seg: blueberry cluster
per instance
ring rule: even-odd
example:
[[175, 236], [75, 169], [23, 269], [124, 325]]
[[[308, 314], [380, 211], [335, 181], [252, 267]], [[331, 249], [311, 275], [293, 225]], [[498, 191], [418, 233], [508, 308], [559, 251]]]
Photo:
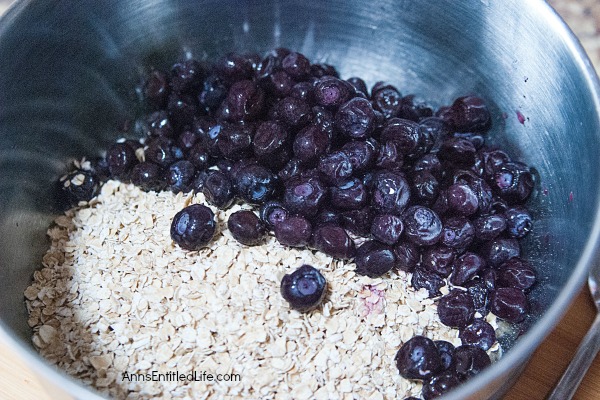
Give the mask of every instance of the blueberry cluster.
[[[234, 212], [227, 223], [233, 237], [245, 245], [260, 245], [270, 230], [282, 245], [311, 248], [343, 260], [354, 260], [358, 274], [377, 278], [395, 269], [412, 272], [412, 287], [427, 290], [437, 301], [441, 323], [460, 329], [463, 344], [485, 351], [495, 342], [493, 331], [484, 319], [490, 311], [507, 322], [522, 322], [528, 310], [527, 292], [536, 281], [535, 270], [521, 256], [520, 240], [532, 230], [532, 216], [525, 206], [535, 184], [528, 166], [511, 158], [505, 151], [487, 146], [484, 137], [493, 120], [484, 100], [472, 95], [457, 98], [449, 105], [435, 109], [409, 95], [403, 96], [395, 86], [379, 81], [369, 90], [362, 78], [341, 79], [333, 66], [311, 63], [304, 55], [280, 47], [263, 56], [229, 53], [211, 66], [192, 59], [177, 63], [168, 71], [152, 70], [141, 88], [150, 111], [143, 122], [144, 140], [115, 143], [91, 171], [74, 171], [79, 186], [65, 183], [63, 189], [71, 201], [90, 200], [98, 183], [107, 177], [132, 182], [147, 191], [202, 192], [210, 205], [228, 209], [236, 200], [255, 206], [255, 211]], [[214, 217], [202, 208], [181, 211], [173, 220], [172, 239], [183, 248], [195, 250], [207, 245], [214, 234]], [[436, 375], [435, 394], [451, 383]], [[442, 297], [440, 289], [449, 284], [450, 292]]]

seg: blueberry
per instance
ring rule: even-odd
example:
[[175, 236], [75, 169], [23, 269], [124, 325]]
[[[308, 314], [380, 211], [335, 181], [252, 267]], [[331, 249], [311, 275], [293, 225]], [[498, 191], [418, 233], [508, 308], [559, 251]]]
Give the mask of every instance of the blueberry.
[[315, 83], [315, 101], [320, 105], [329, 108], [336, 108], [347, 102], [351, 98], [354, 88], [347, 82], [332, 76], [324, 76]]
[[475, 319], [471, 324], [466, 327], [461, 329], [459, 333], [459, 337], [463, 345], [472, 345], [480, 348], [485, 351], [489, 350], [496, 341], [495, 329], [488, 323], [482, 319]]
[[144, 152], [145, 156], [145, 160], [156, 164], [163, 168], [166, 168], [179, 159], [184, 157], [182, 151], [174, 144], [172, 140], [163, 137], [159, 137], [148, 141], [147, 146]]
[[314, 164], [317, 160], [323, 156], [329, 151], [331, 144], [330, 138], [326, 131], [325, 131], [318, 126], [313, 124], [310, 124], [299, 132], [296, 136], [293, 143], [293, 153], [296, 158], [305, 164], [310, 165]]
[[313, 77], [320, 78], [327, 76], [339, 78], [339, 74], [336, 69], [336, 68], [330, 65], [321, 63], [311, 65], [311, 74]]
[[347, 210], [360, 209], [364, 207], [368, 200], [368, 192], [362, 182], [356, 178], [352, 178], [340, 186], [334, 186], [329, 188], [331, 206], [338, 210]]
[[450, 137], [451, 133], [450, 129], [443, 119], [434, 116], [425, 118], [419, 121], [420, 126], [422, 131], [430, 136], [434, 142], [433, 147], [434, 150], [438, 150], [440, 147], [443, 141]]
[[353, 173], [351, 161], [345, 152], [341, 151], [336, 151], [324, 156], [318, 163], [318, 169], [322, 176], [325, 182], [331, 185], [335, 185], [340, 186], [348, 182]]
[[250, 79], [253, 75], [254, 72], [251, 60], [248, 58], [236, 53], [228, 53], [217, 62], [215, 66], [215, 70], [220, 78], [227, 82], [234, 82], [246, 79]]
[[431, 209], [421, 206], [412, 206], [405, 211], [403, 215], [405, 229], [404, 230], [406, 236], [410, 241], [419, 246], [429, 246], [437, 243], [440, 239], [442, 235], [442, 223], [437, 214]]
[[252, 143], [255, 156], [260, 160], [264, 161], [268, 165], [272, 165], [274, 164], [283, 166], [289, 159], [289, 158], [282, 161], [286, 161], [282, 164], [278, 154], [285, 153], [289, 156], [288, 150], [291, 144], [291, 138], [289, 133], [283, 125], [272, 121], [266, 121], [258, 125]]
[[192, 92], [198, 90], [202, 85], [205, 75], [205, 71], [201, 64], [195, 60], [192, 59], [174, 64], [171, 69], [171, 76], [170, 80], [172, 89], [177, 92]]
[[438, 313], [440, 320], [443, 324], [451, 327], [462, 328], [467, 326], [472, 323], [475, 312], [474, 304], [472, 299], [467, 292], [455, 289], [453, 289], [450, 293], [440, 298], [438, 305]]
[[195, 175], [195, 170], [194, 166], [191, 162], [184, 160], [173, 163], [166, 172], [166, 183], [171, 191], [175, 193], [184, 192], [188, 191]]
[[416, 171], [411, 175], [412, 186], [411, 184], [412, 192], [412, 199], [422, 205], [432, 205], [439, 195], [440, 185], [437, 179], [431, 172], [424, 170], [420, 171]]
[[280, 290], [283, 297], [289, 304], [291, 308], [301, 312], [308, 312], [318, 307], [324, 299], [326, 292], [327, 282], [323, 275], [316, 269], [309, 265], [304, 265], [299, 268], [290, 274], [287, 274], [282, 278]]
[[418, 265], [414, 270], [411, 279], [411, 285], [416, 291], [423, 288], [427, 290], [429, 294], [429, 297], [436, 297], [441, 295], [440, 289], [445, 286], [445, 282], [443, 278], [437, 274]]
[[127, 143], [115, 143], [108, 149], [106, 157], [111, 176], [117, 179], [128, 179], [129, 174], [134, 165], [138, 163], [138, 160], [133, 149]]
[[528, 210], [523, 207], [513, 207], [506, 210], [504, 214], [506, 218], [507, 226], [507, 232], [509, 236], [519, 239], [524, 237], [532, 230], [533, 226], [532, 217]]
[[225, 173], [218, 171], [210, 171], [207, 177], [206, 177], [202, 191], [208, 203], [222, 209], [228, 208], [232, 204], [234, 197], [233, 185], [229, 177]]
[[469, 186], [462, 184], [454, 184], [447, 189], [448, 206], [450, 210], [461, 215], [468, 216], [477, 212], [479, 206], [479, 202], [477, 196]]
[[289, 179], [285, 184], [285, 189], [283, 199], [284, 206], [291, 212], [310, 217], [315, 216], [325, 201], [327, 193], [325, 185], [317, 178], [311, 177], [303, 177], [300, 176]]
[[388, 245], [393, 245], [398, 242], [403, 231], [403, 223], [401, 217], [391, 214], [379, 214], [374, 217], [371, 227], [371, 233], [374, 239]]
[[325, 208], [321, 209], [317, 215], [310, 220], [316, 226], [328, 224], [341, 225], [341, 220], [339, 212], [335, 210]]
[[423, 102], [419, 100], [415, 100], [415, 95], [410, 94], [402, 98], [400, 102], [400, 106], [398, 110], [398, 117], [418, 122], [426, 118], [433, 116], [433, 110]]
[[216, 111], [227, 96], [228, 90], [222, 79], [215, 75], [209, 75], [203, 83], [203, 87], [198, 97], [200, 106], [207, 112], [212, 113]]
[[162, 169], [156, 164], [149, 162], [142, 162], [135, 165], [132, 170], [130, 176], [132, 183], [139, 187], [145, 191], [159, 191], [163, 189], [165, 185], [165, 182]]
[[442, 370], [444, 371], [449, 369], [454, 363], [454, 356], [455, 346], [451, 343], [447, 341], [441, 340], [436, 340], [434, 342], [439, 353], [442, 363]]
[[305, 101], [309, 104], [315, 104], [314, 97], [314, 87], [311, 83], [307, 82], [300, 82], [293, 85], [289, 93], [289, 96]]
[[422, 267], [442, 277], [448, 277], [452, 271], [453, 265], [456, 255], [455, 250], [449, 247], [440, 245], [430, 246], [424, 250], [422, 260]]
[[275, 197], [279, 190], [279, 178], [273, 173], [265, 167], [258, 165], [249, 165], [232, 174], [235, 180], [235, 185], [236, 191], [239, 197], [246, 202], [252, 204], [261, 204]]
[[501, 287], [510, 287], [526, 291], [530, 289], [536, 282], [536, 273], [529, 263], [518, 258], [512, 258], [500, 266], [497, 275], [497, 284]]
[[199, 204], [195, 204], [185, 208], [177, 213], [172, 220], [170, 231], [170, 235], [174, 242], [184, 249], [189, 250], [198, 250], [207, 246], [214, 236], [216, 231], [216, 223], [213, 212], [208, 207]]
[[419, 148], [419, 145], [422, 140], [423, 133], [419, 125], [413, 121], [399, 118], [393, 118], [387, 121], [381, 132], [381, 141], [391, 141], [397, 144], [399, 151], [405, 156], [415, 159], [423, 156]]
[[450, 281], [453, 285], [462, 286], [474, 277], [485, 268], [486, 264], [482, 257], [472, 252], [466, 252], [455, 260], [452, 275]]
[[203, 143], [196, 143], [189, 151], [186, 159], [198, 170], [203, 170], [209, 167], [209, 157], [208, 153], [204, 147]]
[[431, 400], [439, 397], [448, 392], [459, 385], [460, 381], [454, 371], [447, 371], [439, 375], [435, 376], [430, 380], [423, 384], [422, 395], [425, 400]]
[[[473, 301], [475, 307], [475, 311], [483, 317], [487, 316], [490, 310], [489, 298], [490, 290], [494, 290], [489, 288], [484, 278], [479, 279], [475, 278], [467, 282], [464, 286], [467, 290], [467, 292]], [[487, 275], [489, 270], [495, 273], [494, 270], [487, 268], [481, 275]]]
[[265, 95], [264, 91], [252, 81], [248, 80], [241, 80], [236, 82], [230, 87], [226, 98], [221, 107], [222, 109], [220, 113], [230, 121], [250, 121], [256, 119], [262, 115], [265, 111], [264, 107]]
[[167, 111], [161, 110], [153, 113], [149, 115], [146, 119], [147, 127], [148, 131], [148, 135], [152, 137], [159, 137], [172, 138], [175, 134], [175, 130], [170, 120]]
[[455, 370], [458, 377], [461, 382], [471, 378], [479, 373], [486, 368], [491, 365], [491, 361], [487, 353], [479, 347], [470, 345], [461, 345], [456, 348], [454, 353], [455, 365]]
[[60, 187], [68, 202], [73, 205], [77, 205], [81, 200], [86, 202], [90, 200], [97, 194], [99, 186], [99, 182], [95, 174], [91, 171], [80, 169], [76, 169], [68, 173], [60, 179]]
[[477, 156], [477, 151], [471, 141], [461, 138], [450, 138], [442, 143], [438, 156], [442, 161], [446, 161], [454, 164], [455, 165], [468, 168], [474, 164]]
[[475, 238], [480, 241], [487, 241], [492, 240], [496, 238], [503, 232], [504, 232], [507, 226], [507, 222], [505, 216], [501, 214], [490, 214], [486, 215], [483, 215], [474, 220], [473, 224], [475, 232]]
[[340, 215], [341, 223], [344, 228], [356, 235], [365, 237], [369, 235], [374, 215], [372, 211], [367, 207], [361, 209], [344, 211]]
[[394, 359], [401, 376], [407, 379], [414, 379], [427, 381], [441, 371], [442, 367], [442, 362], [437, 348], [434, 342], [430, 339], [423, 336], [414, 336], [401, 346]]
[[365, 275], [371, 277], [378, 277], [383, 275], [392, 269], [395, 265], [395, 255], [391, 247], [388, 246], [376, 241], [366, 241], [357, 249], [355, 261], [356, 265], [356, 273], [360, 275]]
[[386, 141], [379, 146], [377, 158], [375, 164], [377, 168], [385, 170], [394, 171], [400, 171], [404, 164], [404, 158], [403, 154], [399, 151], [397, 143], [392, 141]]
[[227, 223], [228, 228], [234, 239], [243, 244], [249, 246], [253, 246], [261, 243], [264, 239], [266, 235], [266, 230], [262, 221], [252, 212], [252, 211], [245, 210], [232, 213], [229, 217]]
[[514, 257], [520, 257], [520, 244], [516, 239], [508, 238], [499, 238], [486, 243], [482, 248], [482, 255], [492, 267], [497, 267], [506, 261]]
[[193, 96], [185, 94], [171, 93], [168, 99], [167, 108], [169, 119], [173, 125], [174, 129], [180, 129], [187, 125], [192, 124], [194, 117], [198, 111], [198, 100]]
[[312, 113], [310, 105], [306, 101], [292, 97], [285, 97], [278, 102], [275, 106], [280, 119], [286, 124], [297, 129], [305, 126], [312, 120]]
[[169, 78], [165, 72], [157, 70], [151, 71], [146, 80], [143, 89], [144, 97], [153, 107], [160, 108], [165, 106], [168, 97], [170, 93]]
[[317, 227], [312, 234], [312, 247], [332, 257], [339, 259], [351, 259], [355, 254], [355, 244], [342, 227], [329, 223]]
[[491, 124], [491, 117], [487, 106], [481, 98], [474, 96], [466, 96], [455, 99], [448, 112], [444, 117], [445, 121], [457, 131], [462, 132], [483, 132], [488, 130]]
[[473, 226], [467, 218], [463, 217], [451, 217], [444, 220], [441, 238], [441, 243], [446, 246], [459, 250], [465, 250], [473, 241], [475, 233]]
[[335, 127], [341, 134], [350, 139], [364, 139], [370, 136], [375, 129], [376, 121], [376, 116], [371, 104], [366, 98], [355, 97], [342, 105], [335, 115]]
[[281, 181], [285, 183], [294, 177], [300, 176], [304, 169], [301, 161], [295, 158], [293, 158], [287, 162], [283, 168], [279, 170], [277, 174]]
[[382, 171], [375, 174], [373, 178], [371, 201], [372, 206], [380, 213], [387, 213], [401, 215], [410, 200], [410, 187], [404, 176], [399, 173], [386, 171]]
[[288, 212], [279, 201], [273, 200], [264, 203], [260, 208], [259, 216], [268, 228], [272, 230], [277, 223], [282, 221], [288, 217]]
[[534, 184], [533, 178], [527, 166], [521, 163], [511, 162], [502, 165], [494, 174], [491, 181], [492, 190], [510, 204], [516, 204], [524, 202], [531, 194]]
[[375, 84], [371, 92], [371, 96], [374, 108], [383, 113], [384, 117], [389, 119], [397, 116], [399, 110], [402, 97], [401, 93], [392, 85], [380, 81]]
[[491, 312], [495, 314], [496, 316], [509, 322], [516, 323], [523, 321], [529, 308], [529, 305], [526, 297], [523, 291], [519, 289], [510, 287], [501, 287], [491, 292], [490, 302]]
[[310, 62], [303, 54], [295, 52], [290, 52], [282, 61], [281, 66], [285, 72], [289, 74], [293, 78], [299, 80], [303, 79], [309, 76], [311, 71], [310, 70], [311, 65]]
[[225, 158], [232, 160], [239, 160], [249, 156], [252, 151], [252, 138], [254, 134], [254, 131], [251, 125], [232, 124], [228, 124], [223, 126], [219, 134], [219, 139], [217, 144], [220, 152]]
[[274, 228], [275, 237], [281, 244], [293, 247], [304, 247], [309, 243], [312, 233], [312, 227], [309, 221], [305, 218], [301, 216], [288, 216], [288, 217], [275, 223]]
[[347, 82], [351, 84], [355, 89], [356, 91], [361, 93], [365, 95], [366, 97], [369, 94], [368, 89], [364, 80], [358, 77], [352, 77], [348, 79], [347, 78]]
[[368, 140], [364, 141], [352, 141], [344, 144], [341, 150], [347, 155], [352, 166], [353, 171], [358, 172], [366, 171], [372, 167], [377, 158], [378, 148], [378, 143], [374, 140]]

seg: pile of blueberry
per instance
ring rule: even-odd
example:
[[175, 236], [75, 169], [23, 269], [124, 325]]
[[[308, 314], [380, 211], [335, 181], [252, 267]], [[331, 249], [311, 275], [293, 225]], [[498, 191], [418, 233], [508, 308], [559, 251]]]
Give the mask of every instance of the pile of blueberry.
[[[246, 245], [261, 244], [270, 230], [282, 245], [311, 248], [341, 260], [355, 260], [357, 274], [379, 277], [394, 269], [411, 272], [414, 289], [425, 288], [437, 301], [441, 323], [458, 328], [464, 345], [485, 351], [495, 342], [494, 331], [484, 318], [491, 311], [498, 317], [512, 323], [522, 322], [528, 310], [527, 292], [537, 280], [531, 264], [521, 258], [520, 240], [532, 230], [532, 216], [524, 205], [535, 184], [528, 166], [510, 158], [506, 152], [486, 146], [484, 138], [493, 120], [483, 99], [470, 95], [458, 98], [450, 105], [435, 109], [385, 82], [378, 82], [369, 90], [362, 78], [341, 79], [333, 66], [311, 63], [304, 55], [280, 47], [263, 56], [229, 53], [211, 66], [192, 59], [177, 63], [168, 71], [152, 70], [141, 88], [149, 110], [143, 124], [144, 139], [114, 143], [91, 170], [74, 170], [62, 180], [64, 192], [72, 203], [92, 198], [102, 180], [110, 178], [131, 182], [146, 191], [202, 192], [209, 204], [224, 209], [239, 201], [256, 206], [254, 211], [238, 211], [229, 216], [228, 227], [234, 238]], [[214, 215], [206, 206], [194, 205], [178, 212], [171, 227], [172, 238], [180, 247], [194, 251], [207, 245], [215, 233]], [[298, 308], [307, 311], [316, 305], [305, 303], [310, 298], [319, 303], [323, 296], [310, 294]], [[439, 379], [433, 368], [427, 376], [403, 375], [410, 379]], [[397, 358], [400, 371], [413, 370], [402, 363], [416, 358]], [[291, 294], [282, 282], [282, 295], [289, 300], [298, 290]], [[420, 344], [425, 355], [436, 346]], [[448, 284], [450, 292], [442, 297], [440, 289]], [[471, 372], [455, 375], [456, 380], [471, 376]], [[144, 161], [137, 159], [143, 147]]]

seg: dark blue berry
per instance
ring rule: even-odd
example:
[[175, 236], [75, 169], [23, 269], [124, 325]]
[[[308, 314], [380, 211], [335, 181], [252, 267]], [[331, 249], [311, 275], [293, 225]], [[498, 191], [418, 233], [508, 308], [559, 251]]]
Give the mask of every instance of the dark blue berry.
[[190, 162], [183, 159], [172, 164], [166, 172], [166, 183], [171, 191], [175, 193], [184, 192], [188, 191], [195, 175], [195, 170], [194, 165]]
[[470, 345], [461, 345], [455, 349], [454, 355], [455, 363], [455, 371], [458, 378], [461, 382], [471, 378], [479, 373], [486, 368], [491, 365], [491, 361], [487, 353], [479, 347]]
[[393, 245], [397, 243], [403, 231], [403, 223], [401, 217], [391, 214], [379, 214], [374, 217], [371, 227], [371, 233], [374, 239], [388, 245]]
[[340, 210], [347, 210], [360, 209], [364, 207], [368, 200], [368, 192], [361, 181], [356, 178], [352, 178], [340, 186], [336, 186], [330, 187], [329, 194], [330, 192], [330, 201], [333, 208]]
[[354, 243], [343, 228], [338, 225], [330, 223], [318, 226], [314, 231], [312, 238], [312, 247], [332, 257], [339, 259], [349, 259], [354, 257], [356, 251]]
[[366, 241], [357, 249], [355, 261], [356, 265], [356, 273], [360, 275], [365, 275], [371, 277], [378, 277], [383, 275], [392, 269], [395, 265], [396, 260], [394, 252], [391, 247], [376, 241]]
[[506, 218], [507, 228], [507, 232], [509, 236], [519, 239], [524, 237], [531, 231], [533, 227], [533, 223], [531, 215], [528, 210], [523, 207], [514, 207], [506, 210], [504, 214]]
[[283, 198], [283, 204], [290, 212], [310, 217], [314, 216], [318, 213], [319, 209], [325, 202], [327, 193], [326, 187], [318, 178], [312, 177], [303, 177], [300, 176], [289, 179], [285, 184], [285, 190]]
[[475, 310], [473, 301], [467, 292], [455, 289], [448, 294], [440, 298], [438, 305], [438, 313], [440, 320], [443, 324], [451, 327], [462, 328], [471, 324], [474, 318]]
[[376, 127], [376, 116], [371, 104], [367, 99], [356, 97], [347, 102], [340, 107], [335, 116], [335, 127], [341, 134], [350, 139], [364, 139], [370, 136]]
[[189, 250], [198, 250], [207, 246], [214, 236], [216, 231], [216, 222], [212, 210], [204, 205], [195, 204], [185, 208], [177, 213], [174, 217], [171, 225], [170, 234], [175, 243], [184, 249]]
[[68, 203], [72, 205], [77, 205], [81, 200], [86, 202], [90, 200], [97, 194], [99, 186], [99, 182], [95, 174], [91, 171], [81, 169], [77, 169], [70, 172], [60, 179], [60, 187], [62, 192], [65, 196]]
[[287, 218], [289, 214], [288, 212], [279, 201], [271, 200], [273, 201], [268, 201], [263, 204], [260, 209], [259, 215], [261, 219], [265, 224], [268, 228], [272, 230], [277, 223], [282, 221]]
[[318, 270], [308, 265], [304, 265], [299, 268], [290, 274], [287, 274], [282, 278], [280, 290], [283, 297], [289, 304], [291, 308], [301, 312], [308, 312], [318, 307], [324, 299], [326, 293], [327, 285], [326, 279]]
[[279, 178], [273, 173], [265, 167], [258, 165], [249, 165], [232, 174], [235, 180], [235, 185], [236, 191], [239, 197], [246, 202], [252, 204], [261, 204], [273, 198], [279, 191]]
[[485, 351], [489, 350], [496, 341], [495, 329], [488, 323], [482, 319], [476, 319], [469, 325], [461, 329], [459, 333], [459, 337], [463, 345], [472, 345], [480, 348]]
[[410, 241], [419, 246], [429, 246], [437, 243], [442, 236], [442, 223], [437, 214], [431, 209], [421, 206], [412, 206], [405, 211], [403, 215], [404, 221], [404, 228], [405, 235]]
[[375, 174], [373, 178], [372, 187], [371, 204], [379, 213], [387, 213], [401, 215], [410, 200], [410, 187], [404, 176], [399, 173], [386, 171], [382, 171]]
[[243, 244], [249, 246], [253, 246], [261, 243], [266, 236], [266, 230], [262, 221], [258, 218], [254, 212], [247, 210], [240, 211], [236, 211], [229, 216], [227, 223], [228, 228], [234, 239]]
[[227, 208], [232, 204], [234, 197], [234, 191], [232, 182], [228, 176], [224, 173], [219, 171], [210, 171], [204, 182], [204, 185], [202, 191], [208, 203], [223, 209]]
[[491, 292], [490, 302], [491, 312], [495, 314], [498, 317], [512, 323], [522, 322], [525, 318], [526, 314], [529, 309], [529, 306], [527, 298], [523, 291], [519, 289], [511, 287], [501, 287]]
[[310, 243], [309, 242], [312, 234], [312, 225], [307, 219], [301, 216], [288, 216], [288, 217], [275, 223], [274, 228], [275, 237], [281, 244], [294, 247], [303, 247]]
[[434, 342], [430, 339], [423, 336], [415, 336], [404, 343], [397, 353], [394, 359], [397, 367], [401, 376], [407, 379], [412, 379], [428, 381], [430, 379], [442, 370], [442, 362], [437, 348]]

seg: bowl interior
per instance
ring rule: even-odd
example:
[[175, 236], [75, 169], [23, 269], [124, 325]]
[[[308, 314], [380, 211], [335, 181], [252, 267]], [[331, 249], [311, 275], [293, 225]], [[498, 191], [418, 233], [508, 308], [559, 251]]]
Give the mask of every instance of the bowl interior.
[[[538, 173], [537, 187], [530, 203], [537, 222], [533, 233], [526, 241], [525, 252], [539, 270], [540, 283], [532, 293], [532, 316], [519, 330], [535, 324], [562, 294], [563, 308], [581, 282], [598, 233], [593, 230], [597, 217], [599, 178], [597, 173], [600, 156], [597, 88], [592, 70], [563, 24], [542, 0], [523, 3], [519, 0], [467, 2], [414, 0], [382, 0], [375, 2], [306, 0], [302, 1], [266, 0], [258, 2], [218, 1], [91, 1], [65, 2], [52, 0], [19, 2], [0, 23], [0, 54], [11, 55], [0, 59], [0, 278], [0, 317], [3, 324], [25, 344], [31, 343], [23, 295], [46, 247], [45, 231], [56, 212], [53, 182], [65, 169], [68, 160], [95, 156], [118, 136], [117, 123], [141, 115], [136, 88], [144, 72], [153, 66], [164, 67], [183, 57], [211, 59], [233, 50], [264, 52], [280, 45], [299, 50], [314, 60], [337, 65], [343, 77], [362, 76], [370, 86], [380, 79], [396, 85], [403, 94], [413, 93], [438, 107], [461, 95], [475, 93], [487, 99], [493, 110], [493, 129], [488, 140], [509, 148], [511, 155], [535, 167]], [[557, 310], [539, 331], [545, 333], [561, 311]], [[537, 339], [532, 339], [525, 352], [530, 354]]]

